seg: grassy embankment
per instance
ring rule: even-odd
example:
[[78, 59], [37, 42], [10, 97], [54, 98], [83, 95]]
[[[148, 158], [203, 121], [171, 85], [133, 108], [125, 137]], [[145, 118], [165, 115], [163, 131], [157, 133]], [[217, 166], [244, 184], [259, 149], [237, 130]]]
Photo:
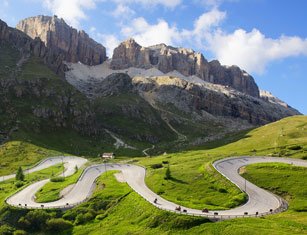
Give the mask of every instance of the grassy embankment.
[[57, 182], [49, 182], [40, 189], [36, 194], [36, 202], [49, 202], [58, 200], [61, 198], [60, 195], [61, 191], [67, 187], [71, 185], [76, 183], [78, 180], [83, 171], [81, 170], [79, 170], [72, 175], [63, 179], [63, 181]]

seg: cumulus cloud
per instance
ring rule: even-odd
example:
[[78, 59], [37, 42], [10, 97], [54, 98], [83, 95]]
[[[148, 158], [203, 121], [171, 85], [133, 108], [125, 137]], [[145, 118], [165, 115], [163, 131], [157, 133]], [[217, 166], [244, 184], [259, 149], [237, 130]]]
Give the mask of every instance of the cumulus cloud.
[[212, 27], [215, 27], [219, 25], [226, 17], [226, 12], [221, 11], [217, 9], [214, 9], [210, 11], [202, 14], [194, 23], [194, 29], [192, 32], [196, 35], [201, 36], [205, 33], [212, 29]]
[[112, 12], [112, 15], [115, 17], [125, 18], [129, 18], [135, 14], [135, 11], [130, 8], [130, 7], [123, 4], [118, 4], [114, 12]]
[[144, 18], [140, 17], [132, 20], [131, 24], [123, 27], [121, 31], [123, 35], [127, 38], [131, 37], [135, 39], [139, 43], [143, 46], [148, 46], [161, 43], [172, 44], [176, 43], [176, 38], [180, 39], [178, 29], [174, 26], [170, 26], [166, 21], [161, 19], [155, 24], [149, 24]]
[[303, 39], [298, 37], [292, 37], [282, 36], [276, 39], [268, 38], [258, 30], [254, 28], [250, 33], [242, 29], [237, 29], [232, 33], [228, 34], [220, 30], [218, 30], [207, 37], [207, 40], [209, 48], [214, 54], [218, 60], [220, 60], [222, 64], [230, 65], [235, 64], [252, 73], [256, 73], [260, 74], [264, 72], [268, 64], [273, 61], [289, 57], [303, 55], [307, 55], [307, 39]]
[[110, 57], [112, 57], [113, 51], [119, 44], [120, 42], [116, 35], [110, 34], [102, 34], [98, 33], [97, 35], [98, 41], [99, 41], [106, 47], [107, 51], [107, 55]]
[[161, 5], [169, 8], [173, 8], [176, 7], [182, 3], [182, 0], [112, 0], [113, 2], [121, 4], [134, 4], [132, 3], [141, 4], [144, 6], [150, 6]]
[[159, 19], [157, 23], [151, 24], [146, 21], [143, 17], [139, 17], [132, 20], [128, 25], [124, 25], [121, 30], [122, 35], [127, 38], [133, 37], [138, 43], [144, 46], [148, 46], [156, 44], [163, 43], [170, 45], [175, 45], [180, 44], [185, 41], [192, 40], [197, 41], [198, 39], [202, 39], [205, 34], [215, 27], [226, 17], [226, 13], [218, 10], [214, 9], [201, 15], [194, 23], [194, 28], [190, 30], [186, 29], [178, 29], [175, 25], [171, 25], [163, 19]]
[[80, 24], [80, 20], [86, 19], [87, 17], [85, 13], [85, 10], [90, 9], [94, 9], [96, 6], [96, 0], [64, 0], [66, 1], [60, 0], [43, 0], [43, 5], [54, 14], [59, 16], [60, 17], [64, 18], [67, 23], [75, 27], [79, 28]]

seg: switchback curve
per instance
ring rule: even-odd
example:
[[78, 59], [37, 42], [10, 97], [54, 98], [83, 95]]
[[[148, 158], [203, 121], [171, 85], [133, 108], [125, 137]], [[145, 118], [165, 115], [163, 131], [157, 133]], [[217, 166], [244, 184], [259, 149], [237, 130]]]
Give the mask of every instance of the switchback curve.
[[[17, 207], [30, 208], [71, 208], [83, 202], [89, 198], [92, 192], [95, 180], [99, 176], [106, 171], [111, 170], [117, 170], [121, 171], [128, 185], [136, 192], [153, 205], [163, 210], [195, 216], [202, 216], [217, 220], [224, 219], [229, 219], [239, 217], [259, 216], [279, 212], [287, 209], [287, 203], [280, 197], [260, 188], [241, 177], [238, 172], [241, 167], [251, 164], [260, 163], [280, 162], [300, 166], [307, 167], [307, 161], [298, 159], [267, 157], [254, 157], [242, 156], [223, 159], [217, 161], [213, 163], [214, 168], [233, 183], [237, 185], [241, 190], [246, 192], [248, 196], [248, 200], [246, 204], [230, 210], [218, 210], [210, 211], [205, 213], [200, 210], [188, 208], [181, 206], [181, 211], [175, 210], [178, 205], [163, 198], [152, 191], [146, 186], [145, 181], [146, 169], [137, 165], [123, 164], [103, 164], [91, 166], [86, 168], [76, 184], [70, 192], [58, 201], [46, 203], [36, 203], [34, 199], [34, 194], [50, 180], [45, 180], [34, 183], [13, 195], [6, 200], [9, 205]], [[61, 157], [60, 159], [66, 162], [66, 166], [70, 169], [78, 162], [80, 166], [85, 163], [85, 159], [74, 157]], [[45, 167], [50, 166], [49, 160], [47, 158]], [[39, 168], [43, 167], [41, 163]], [[157, 199], [156, 203], [153, 201]]]

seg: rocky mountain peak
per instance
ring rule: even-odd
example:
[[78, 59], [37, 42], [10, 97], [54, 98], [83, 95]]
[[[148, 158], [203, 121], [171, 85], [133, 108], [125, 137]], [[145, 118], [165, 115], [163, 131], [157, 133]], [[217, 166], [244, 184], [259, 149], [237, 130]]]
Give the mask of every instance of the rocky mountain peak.
[[107, 59], [106, 54], [106, 49], [100, 44], [96, 42], [87, 35], [83, 30], [79, 31], [66, 24], [64, 20], [54, 16], [53, 17], [40, 15], [41, 16], [31, 17], [23, 20], [18, 23], [17, 28], [25, 33], [33, 39], [38, 37], [45, 43], [46, 47], [52, 50], [63, 54], [65, 58], [63, 59], [66, 61], [75, 63], [80, 61], [84, 64], [89, 65], [97, 65], [103, 63]]
[[160, 44], [148, 47], [143, 47], [137, 43], [134, 39], [128, 39], [128, 40], [120, 44], [114, 51], [111, 63], [111, 69], [126, 69], [130, 67], [142, 68], [147, 69], [152, 68], [156, 68], [165, 73], [171, 72], [175, 70], [186, 76], [196, 76], [202, 79], [202, 80], [231, 87], [239, 91], [255, 97], [259, 97], [259, 90], [253, 78], [243, 70], [236, 66], [227, 67], [222, 65], [217, 61], [212, 61], [209, 63], [201, 53], [196, 52], [192, 49], [171, 47], [165, 44]]

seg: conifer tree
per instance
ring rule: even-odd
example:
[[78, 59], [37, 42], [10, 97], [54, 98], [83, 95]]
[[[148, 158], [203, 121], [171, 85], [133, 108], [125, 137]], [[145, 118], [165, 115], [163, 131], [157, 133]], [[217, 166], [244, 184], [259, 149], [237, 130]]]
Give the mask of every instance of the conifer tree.
[[25, 176], [21, 167], [19, 167], [16, 174], [16, 180], [23, 181], [24, 181], [25, 177]]

